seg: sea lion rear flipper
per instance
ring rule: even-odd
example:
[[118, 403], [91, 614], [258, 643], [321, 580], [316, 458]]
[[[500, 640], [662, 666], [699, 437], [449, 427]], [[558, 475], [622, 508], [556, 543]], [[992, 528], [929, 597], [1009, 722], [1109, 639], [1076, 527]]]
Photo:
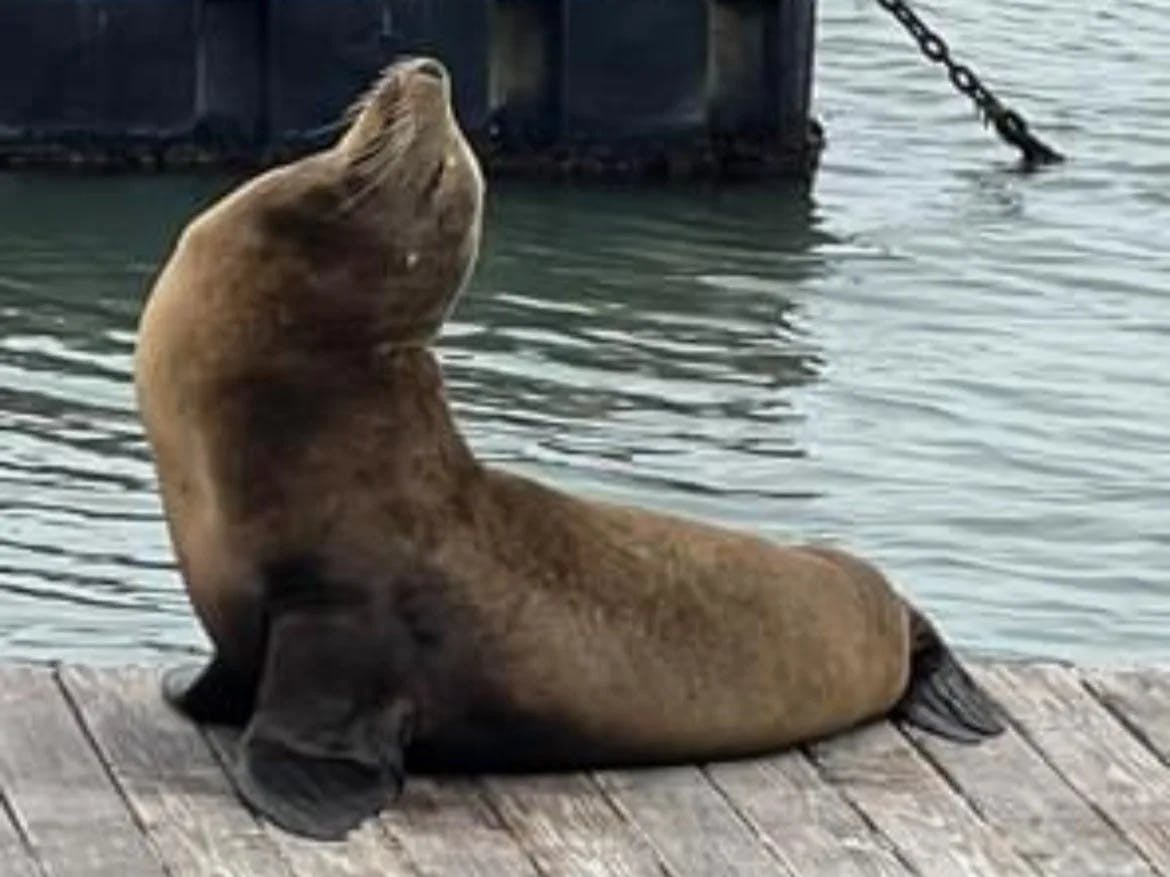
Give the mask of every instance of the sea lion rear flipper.
[[310, 605], [283, 612], [273, 620], [255, 714], [244, 734], [232, 772], [239, 793], [255, 810], [286, 830], [319, 839], [339, 839], [382, 808], [402, 789], [404, 753], [414, 711], [408, 699], [396, 697], [388, 684], [392, 664], [368, 608]]
[[893, 715], [915, 726], [956, 742], [975, 743], [985, 738], [998, 735], [1004, 730], [999, 708], [966, 672], [930, 623], [914, 609], [909, 609], [911, 616], [912, 652], [909, 684], [902, 698], [893, 710]]

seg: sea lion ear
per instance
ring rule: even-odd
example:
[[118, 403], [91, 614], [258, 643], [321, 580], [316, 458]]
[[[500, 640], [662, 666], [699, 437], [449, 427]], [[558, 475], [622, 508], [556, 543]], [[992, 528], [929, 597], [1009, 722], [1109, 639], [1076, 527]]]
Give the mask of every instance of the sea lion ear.
[[339, 839], [388, 803], [401, 789], [404, 777], [403, 754], [412, 722], [413, 706], [388, 684], [395, 668], [368, 612], [359, 607], [336, 608], [317, 605], [287, 610], [272, 621], [255, 713], [241, 739], [240, 750], [232, 771], [239, 792], [254, 809], [285, 830], [319, 839]]

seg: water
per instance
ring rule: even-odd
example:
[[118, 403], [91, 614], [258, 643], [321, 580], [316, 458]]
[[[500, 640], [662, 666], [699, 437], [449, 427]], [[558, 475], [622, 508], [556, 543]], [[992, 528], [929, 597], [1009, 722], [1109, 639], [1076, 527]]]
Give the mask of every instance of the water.
[[[1025, 178], [875, 3], [823, 3], [817, 105], [832, 140], [811, 198], [767, 186], [723, 190], [576, 190], [509, 186], [493, 191], [485, 260], [441, 345], [460, 422], [481, 455], [576, 490], [731, 523], [777, 537], [837, 539], [879, 561], [968, 651], [1097, 661], [1170, 659], [1170, 67], [1164, 62], [1170, 21], [1153, 3], [1088, 0], [1062, 6], [1017, 0], [923, 7], [960, 53], [1076, 160], [1064, 168]], [[230, 184], [225, 178], [68, 178], [0, 176], [0, 657], [118, 661], [204, 647], [175, 573], [130, 392], [133, 328], [150, 276], [184, 218]]]

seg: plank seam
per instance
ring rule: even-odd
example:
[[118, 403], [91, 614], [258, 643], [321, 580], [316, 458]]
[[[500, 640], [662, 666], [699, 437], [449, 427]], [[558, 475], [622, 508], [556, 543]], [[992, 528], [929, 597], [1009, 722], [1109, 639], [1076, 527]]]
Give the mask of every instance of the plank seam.
[[70, 712], [117, 795], [124, 805], [133, 825], [137, 828], [148, 846], [163, 874], [174, 877], [174, 873], [165, 860], [154, 837], [126, 791], [117, 777], [112, 765], [108, 762], [97, 739], [89, 725], [80, 706], [74, 699], [71, 692], [61, 676], [62, 665], [55, 662], [52, 666], [51, 677], [62, 696], [67, 708]]
[[653, 852], [663, 873], [667, 877], [678, 877], [677, 872], [669, 865], [669, 858], [646, 829], [639, 823], [617, 798], [611, 795], [594, 771], [586, 771], [585, 775], [590, 783], [620, 819], [629, 825], [648, 845]]
[[[383, 814], [387, 808], [383, 808], [379, 813], [363, 824], [369, 827], [375, 832], [380, 843], [393, 853], [396, 863], [404, 869], [404, 873], [413, 877], [421, 877], [424, 873], [422, 866], [417, 863], [400, 839], [386, 823]], [[300, 877], [301, 872], [293, 868], [293, 872]], [[397, 804], [397, 799], [388, 806], [393, 807]]]
[[843, 789], [836, 785], [807, 746], [801, 746], [796, 750], [813, 768], [826, 785], [834, 790], [840, 798], [862, 821], [877, 838], [881, 841], [898, 861], [912, 876], [925, 877], [914, 865], [897, 843], [885, 833], [863, 808]]
[[[976, 817], [987, 829], [1005, 840], [1008, 846], [1028, 867], [1039, 875], [1044, 874], [1040, 863], [1034, 861], [1030, 855], [1021, 850], [994, 825], [989, 821], [986, 814], [974, 799], [968, 795], [956, 779], [941, 762], [934, 758], [926, 748], [907, 732], [901, 723], [892, 723], [909, 744], [936, 773], [960, 800], [964, 802]], [[1006, 710], [1001, 707], [1000, 711], [1006, 714]]]
[[1145, 731], [1120, 708], [1108, 702], [1095, 688], [1091, 681], [1078, 676], [1078, 680], [1087, 693], [1108, 713], [1158, 761], [1170, 768], [1170, 761], [1162, 753]]
[[47, 873], [35, 850], [31, 837], [26, 827], [20, 819], [17, 810], [6, 794], [0, 788], [0, 819], [7, 818], [23, 848], [28, 853], [29, 859], [38, 874], [43, 875]]
[[[503, 796], [485, 783], [484, 788], [484, 794], [494, 805], [493, 810], [498, 818], [512, 828], [518, 831], [518, 826], [508, 818], [505, 812], [500, 808], [499, 803]], [[611, 802], [604, 798], [604, 795], [594, 788], [606, 808], [619, 822], [624, 827], [631, 828], [622, 814], [618, 812]], [[652, 855], [658, 872], [666, 877], [672, 877], [663, 862], [657, 851], [651, 846], [646, 847]], [[533, 862], [539, 872], [549, 873], [540, 867], [538, 863], [534, 858]], [[521, 840], [517, 839], [521, 846], [527, 849]], [[638, 836], [642, 836], [639, 831]]]
[[[1127, 844], [1150, 869], [1155, 875], [1165, 875], [1140, 846], [1132, 840], [1122, 825], [1104, 809], [1080, 790], [1049, 756], [1018, 719], [1009, 711], [1005, 709], [1004, 713], [1009, 723], [1026, 743], [1079, 799], [1083, 801], [1123, 842]], [[1078, 672], [1076, 676], [1080, 683], [1081, 678]]]
[[909, 733], [901, 723], [891, 722], [900, 734], [918, 754], [935, 772], [960, 800], [964, 802], [980, 822], [994, 832], [996, 827], [989, 822], [983, 810], [974, 799], [969, 796], [949, 771], [938, 761]]
[[[397, 806], [401, 795], [384, 808], [367, 823], [377, 834], [378, 838], [395, 854], [396, 860], [409, 874], [415, 877], [421, 877], [424, 873], [423, 867], [411, 856], [409, 851], [395, 831], [387, 822], [383, 815], [386, 809]], [[301, 874], [293, 868], [294, 873]], [[410, 782], [408, 776], [405, 782]]]
[[[1144, 730], [1122, 710], [1107, 701], [1081, 673], [1077, 671], [1076, 675], [1079, 683], [1093, 701], [1097, 703], [1122, 729], [1130, 734], [1138, 743], [1145, 750], [1159, 763], [1170, 768], [1170, 763]], [[1139, 848], [1106, 817], [1107, 824], [1126, 842], [1147, 862], [1155, 874], [1164, 875], [1164, 871], [1158, 868]]]
[[711, 775], [706, 764], [698, 765], [699, 771], [706, 781], [724, 801], [737, 818], [778, 863], [790, 877], [800, 877], [789, 862], [785, 859], [772, 840], [746, 813], [742, 812], [731, 797]]
[[473, 786], [479, 799], [487, 808], [496, 820], [532, 865], [535, 873], [551, 877], [549, 872], [542, 868], [535, 855], [523, 842], [491, 796], [482, 778], [476, 775], [473, 779]]

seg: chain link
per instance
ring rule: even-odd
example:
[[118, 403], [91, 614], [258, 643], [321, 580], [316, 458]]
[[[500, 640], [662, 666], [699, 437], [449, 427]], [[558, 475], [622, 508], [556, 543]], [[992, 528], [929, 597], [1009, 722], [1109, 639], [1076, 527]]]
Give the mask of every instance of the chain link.
[[880, 6], [889, 11], [917, 42], [924, 56], [932, 62], [943, 64], [954, 87], [974, 102], [985, 122], [992, 125], [1003, 140], [1021, 151], [1025, 167], [1032, 168], [1038, 165], [1060, 163], [1065, 157], [1033, 135], [1023, 117], [1000, 102], [970, 67], [954, 62], [946, 40], [930, 29], [905, 0], [877, 0]]

